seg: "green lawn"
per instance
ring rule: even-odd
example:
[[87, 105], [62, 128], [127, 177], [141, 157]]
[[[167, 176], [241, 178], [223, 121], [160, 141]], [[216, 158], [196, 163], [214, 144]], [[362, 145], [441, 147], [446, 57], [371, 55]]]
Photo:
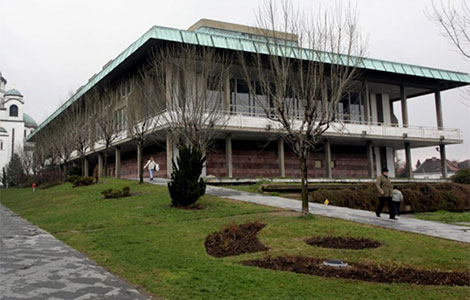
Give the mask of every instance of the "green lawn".
[[[413, 215], [419, 219], [434, 221], [453, 224], [470, 226], [470, 211], [462, 212], [454, 212], [444, 211], [440, 210], [435, 212], [417, 213]], [[460, 223], [468, 223], [466, 224], [458, 224]]]
[[[288, 254], [341, 259], [352, 262], [371, 262], [387, 265], [406, 265], [422, 269], [470, 271], [470, 245], [440, 239], [321, 217], [300, 218], [282, 210], [226, 200], [206, 195], [201, 202], [206, 208], [201, 210], [182, 210], [169, 207], [170, 200], [166, 188], [120, 180], [106, 179], [101, 183], [93, 186], [74, 188], [69, 184], [38, 191], [33, 196], [30, 189], [14, 189], [0, 190], [1, 203], [75, 248], [83, 252], [102, 266], [157, 295], [170, 299], [462, 299], [469, 298], [470, 287], [426, 286], [403, 284], [382, 284], [343, 279], [328, 278], [242, 266], [238, 263], [243, 260], [261, 257], [266, 254], [257, 253], [225, 258], [215, 258], [206, 254], [204, 246], [205, 236], [219, 229], [226, 224], [258, 220], [268, 225], [259, 234], [260, 240], [271, 249], [268, 253], [273, 256]], [[378, 240], [385, 245], [376, 249], [358, 250], [325, 249], [307, 245], [303, 240], [308, 237], [327, 234], [366, 237]], [[128, 198], [103, 200], [100, 192], [108, 188], [121, 188], [127, 185], [131, 186], [131, 192], [139, 192]]]

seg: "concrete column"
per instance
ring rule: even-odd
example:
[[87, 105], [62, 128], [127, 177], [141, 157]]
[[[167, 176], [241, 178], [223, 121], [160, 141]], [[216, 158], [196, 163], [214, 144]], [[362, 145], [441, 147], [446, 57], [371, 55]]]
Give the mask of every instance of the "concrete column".
[[282, 138], [280, 138], [278, 142], [278, 151], [279, 163], [280, 175], [281, 177], [285, 177], [285, 161], [284, 146], [284, 142]]
[[386, 153], [386, 157], [387, 167], [389, 170], [389, 177], [393, 178], [396, 177], [396, 173], [394, 161], [395, 159], [395, 151], [394, 149], [390, 147], [386, 147], [385, 151]]
[[103, 162], [104, 160], [103, 155], [100, 151], [98, 154], [98, 175], [100, 178], [104, 176], [103, 171], [104, 171], [103, 168]]
[[139, 179], [141, 171], [143, 172], [143, 167], [139, 162], [141, 161], [142, 157], [143, 154], [141, 149], [139, 148], [141, 147], [137, 147], [137, 176]]
[[372, 142], [370, 141], [366, 141], [367, 157], [367, 161], [368, 175], [370, 178], [374, 178], [374, 166], [373, 151]]
[[120, 147], [116, 147], [115, 150], [115, 177], [117, 178], [121, 178], [121, 151]]
[[441, 169], [442, 177], [443, 179], [447, 179], [448, 176], [447, 171], [446, 156], [446, 152], [445, 145], [441, 144], [443, 145], [439, 145], [440, 151]]
[[325, 151], [325, 164], [327, 176], [328, 178], [332, 178], [332, 170], [331, 151], [331, 147], [330, 143], [328, 139], [325, 139], [325, 143], [324, 147]]
[[231, 133], [228, 133], [226, 136], [225, 142], [226, 162], [226, 173], [228, 178], [232, 178], [233, 177], [232, 162], [232, 140]]
[[83, 173], [85, 177], [88, 177], [89, 175], [89, 162], [87, 158], [88, 157], [84, 157], [83, 164], [82, 169], [83, 167]]
[[381, 155], [380, 147], [374, 147], [375, 159], [376, 174], [378, 177], [381, 173], [382, 168]]
[[406, 176], [409, 180], [412, 176], [412, 162], [410, 144], [407, 142], [405, 142], [405, 160]]
[[365, 79], [364, 86], [364, 95], [363, 99], [364, 105], [364, 120], [366, 124], [369, 124], [370, 122], [370, 110], [371, 112], [370, 103], [370, 98], [368, 81], [366, 80]]
[[436, 111], [437, 123], [438, 129], [443, 129], [444, 125], [443, 124], [442, 110], [441, 101], [441, 97], [440, 92], [439, 90], [435, 92], [435, 103]]
[[408, 127], [409, 123], [408, 122], [408, 117], [407, 100], [406, 89], [404, 85], [402, 85], [404, 84], [400, 85], [400, 91], [401, 103], [402, 117], [403, 127]]
[[167, 178], [171, 178], [172, 168], [173, 149], [173, 142], [172, 142], [170, 137], [167, 134], [166, 141], [166, 147], [167, 165]]
[[230, 91], [230, 80], [227, 76], [225, 83], [224, 94], [224, 107], [226, 112], [230, 112], [230, 96], [231, 98]]

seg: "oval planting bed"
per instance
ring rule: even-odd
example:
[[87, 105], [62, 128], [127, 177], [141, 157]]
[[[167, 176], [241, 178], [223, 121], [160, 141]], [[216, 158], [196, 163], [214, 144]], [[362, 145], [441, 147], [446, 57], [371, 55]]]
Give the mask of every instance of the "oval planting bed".
[[380, 242], [373, 240], [365, 238], [340, 237], [329, 236], [323, 237], [313, 237], [305, 240], [306, 243], [313, 246], [317, 246], [326, 248], [349, 249], [353, 249], [357, 250], [369, 248], [376, 248], [382, 245]]
[[269, 250], [269, 248], [262, 244], [257, 237], [257, 233], [267, 225], [257, 222], [253, 222], [239, 225], [235, 224], [228, 225], [222, 229], [207, 236], [205, 241], [205, 245], [207, 253], [215, 257], [223, 257], [237, 255], [245, 253], [250, 253]]
[[269, 257], [257, 260], [250, 260], [242, 262], [243, 265], [252, 266], [269, 269], [286, 271], [327, 277], [344, 278], [383, 283], [403, 283], [427, 285], [437, 285], [466, 286], [470, 285], [470, 272], [444, 272], [432, 270], [419, 270], [407, 267], [382, 266], [371, 264], [348, 263], [348, 267], [336, 267], [326, 266], [324, 263], [326, 259], [296, 256], [287, 256], [285, 257], [277, 257], [273, 258]]

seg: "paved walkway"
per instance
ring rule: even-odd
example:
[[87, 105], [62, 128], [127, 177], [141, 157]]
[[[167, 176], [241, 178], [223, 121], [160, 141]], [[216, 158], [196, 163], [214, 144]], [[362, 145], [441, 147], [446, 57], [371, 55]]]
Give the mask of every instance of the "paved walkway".
[[82, 254], [61, 242], [45, 231], [26, 221], [5, 207], [0, 205], [0, 299], [10, 300], [17, 299], [74, 299], [78, 300], [91, 299], [114, 299], [118, 300], [135, 299], [148, 299], [135, 289], [97, 265]]
[[[309, 203], [309, 210], [314, 214], [341, 219], [404, 231], [417, 233], [430, 236], [470, 243], [470, 227], [451, 225], [437, 222], [421, 220], [404, 216], [399, 217], [399, 220], [392, 220], [388, 219], [388, 214], [382, 214], [381, 218], [376, 217], [375, 212], [361, 210], [315, 203]], [[246, 192], [215, 186], [208, 185], [206, 189], [206, 193], [217, 196], [241, 201], [299, 211], [301, 210], [301, 203], [297, 200]], [[145, 180], [146, 182], [161, 185], [166, 185], [167, 179], [158, 179], [153, 181]]]

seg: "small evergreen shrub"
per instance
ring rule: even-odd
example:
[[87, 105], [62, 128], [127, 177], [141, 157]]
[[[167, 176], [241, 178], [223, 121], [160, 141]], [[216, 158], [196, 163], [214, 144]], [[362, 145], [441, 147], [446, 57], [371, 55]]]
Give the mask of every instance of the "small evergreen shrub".
[[72, 183], [74, 186], [76, 181], [81, 179], [81, 176], [77, 175], [71, 175], [67, 177], [66, 181]]
[[74, 187], [83, 186], [85, 186], [93, 184], [94, 180], [94, 178], [92, 177], [79, 177], [75, 179], [73, 183]]
[[119, 198], [126, 197], [130, 195], [130, 187], [126, 186], [127, 187], [124, 187], [122, 191], [119, 190], [107, 189], [101, 192], [105, 199], [112, 198]]
[[168, 187], [173, 206], [189, 206], [195, 203], [205, 192], [206, 185], [203, 179], [200, 178], [204, 164], [206, 159], [198, 148], [184, 147], [179, 152], [179, 156], [176, 162], [172, 159], [173, 170], [169, 184], [168, 182]]
[[130, 188], [131, 187], [128, 186], [124, 187], [122, 193], [122, 197], [126, 197], [130, 195]]
[[451, 177], [451, 180], [456, 183], [465, 184], [470, 184], [470, 169], [462, 169], [458, 171], [457, 170], [456, 174]]

